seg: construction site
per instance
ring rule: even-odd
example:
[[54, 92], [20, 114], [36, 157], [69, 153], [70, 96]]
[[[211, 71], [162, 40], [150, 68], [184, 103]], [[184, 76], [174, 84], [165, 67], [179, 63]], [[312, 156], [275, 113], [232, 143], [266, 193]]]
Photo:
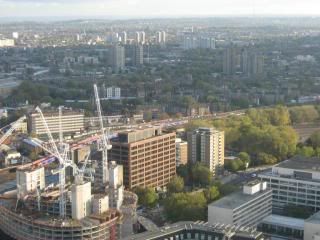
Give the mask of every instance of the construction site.
[[[94, 134], [90, 134], [76, 140], [66, 140], [63, 133], [75, 127], [82, 128], [78, 121], [80, 114], [75, 118], [78, 125], [68, 124], [69, 115], [64, 113], [63, 107], [59, 107], [58, 116], [46, 116], [39, 107], [34, 109], [32, 117], [38, 119], [32, 126], [45, 135], [44, 141], [37, 138], [26, 137], [21, 141], [32, 148], [40, 158], [32, 161], [27, 161], [22, 157], [21, 164], [4, 168], [0, 173], [3, 184], [0, 188], [0, 230], [14, 239], [29, 240], [52, 239], [108, 239], [112, 240], [121, 239], [133, 234], [136, 221], [137, 196], [133, 193], [124, 190], [123, 179], [123, 166], [115, 163], [112, 159], [108, 160], [108, 152], [111, 148], [109, 140], [110, 132], [104, 125], [101, 110], [98, 88], [94, 85], [95, 104], [99, 121], [99, 130]], [[26, 115], [9, 125], [0, 139], [0, 148], [5, 148], [7, 139], [21, 130], [21, 126], [26, 120]], [[14, 159], [9, 157], [5, 160], [9, 163]], [[15, 158], [19, 157], [16, 153]]]

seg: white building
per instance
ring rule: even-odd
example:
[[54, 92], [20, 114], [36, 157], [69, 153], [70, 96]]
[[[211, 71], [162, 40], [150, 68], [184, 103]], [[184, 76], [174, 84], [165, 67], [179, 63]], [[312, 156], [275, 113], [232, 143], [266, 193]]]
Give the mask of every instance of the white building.
[[165, 44], [166, 42], [166, 32], [164, 31], [160, 31], [156, 32], [156, 43], [159, 44]]
[[18, 189], [17, 196], [20, 199], [24, 198], [28, 193], [32, 192], [37, 191], [37, 189], [41, 190], [45, 188], [45, 174], [44, 167], [35, 168], [29, 167], [25, 167], [27, 168], [18, 168], [16, 174], [16, 180]]
[[100, 215], [105, 212], [108, 211], [109, 207], [109, 199], [107, 195], [99, 194], [95, 194], [92, 200], [92, 213]]
[[258, 181], [253, 182], [249, 183], [243, 187], [243, 191], [236, 192], [225, 197], [208, 205], [208, 220], [209, 224], [222, 223], [227, 225], [229, 224], [238, 226], [255, 227], [267, 216], [271, 214], [272, 210], [272, 191], [269, 189], [267, 189], [267, 183]]
[[[80, 111], [77, 112], [68, 110], [64, 110], [61, 119], [62, 125], [62, 129], [64, 133], [72, 133], [81, 132], [84, 128], [84, 112]], [[28, 129], [29, 133], [33, 133], [39, 135], [46, 134], [46, 129], [42, 121], [40, 114], [35, 112], [28, 115]], [[43, 113], [48, 126], [51, 133], [59, 133], [59, 115], [58, 111], [47, 112]]]
[[0, 39], [0, 47], [13, 47], [15, 46], [15, 42], [14, 39]]
[[142, 44], [142, 45], [146, 43], [146, 35], [144, 31], [141, 31], [140, 34], [140, 44]]
[[282, 213], [283, 208], [289, 204], [308, 207], [312, 207], [315, 212], [320, 210], [320, 160], [316, 158], [294, 157], [294, 158], [284, 161], [272, 167], [271, 171], [260, 174], [258, 175], [262, 180], [267, 182], [269, 187], [273, 190], [273, 211], [276, 212]]
[[87, 182], [85, 183], [72, 184], [71, 191], [72, 213], [72, 218], [78, 220], [80, 220], [87, 216], [91, 215], [92, 205], [92, 204], [91, 183], [92, 182]]
[[109, 204], [110, 208], [113, 208], [120, 209], [121, 206], [123, 202], [124, 187], [123, 182], [123, 166], [121, 165], [117, 165], [116, 162], [112, 161], [109, 165]]
[[224, 164], [224, 132], [216, 130], [213, 128], [199, 128], [191, 132], [188, 132], [187, 136], [188, 138], [188, 160], [193, 163], [199, 162], [207, 166], [213, 174], [219, 174], [223, 170]]
[[3, 118], [7, 118], [8, 117], [8, 113], [6, 109], [0, 109], [0, 119]]
[[122, 44], [126, 44], [127, 42], [127, 32], [124, 31], [119, 34], [119, 39]]
[[13, 32], [12, 35], [13, 39], [18, 39], [19, 37], [19, 33], [17, 32]]
[[140, 32], [135, 32], [135, 38], [134, 39], [137, 44], [139, 44], [141, 40], [139, 39], [141, 39], [140, 36]]
[[106, 95], [107, 99], [120, 99], [121, 97], [121, 88], [117, 87], [110, 87], [106, 89]]

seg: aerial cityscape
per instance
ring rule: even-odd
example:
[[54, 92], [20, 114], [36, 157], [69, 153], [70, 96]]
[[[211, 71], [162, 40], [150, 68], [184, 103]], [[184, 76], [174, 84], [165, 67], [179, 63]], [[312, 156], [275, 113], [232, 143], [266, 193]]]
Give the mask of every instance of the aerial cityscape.
[[79, 1], [43, 0], [0, 0], [0, 240], [80, 240], [84, 239], [105, 240], [320, 240], [320, 3], [314, 0], [217, 1], [213, 0], [148, 0], [120, 1], [108, 0]]

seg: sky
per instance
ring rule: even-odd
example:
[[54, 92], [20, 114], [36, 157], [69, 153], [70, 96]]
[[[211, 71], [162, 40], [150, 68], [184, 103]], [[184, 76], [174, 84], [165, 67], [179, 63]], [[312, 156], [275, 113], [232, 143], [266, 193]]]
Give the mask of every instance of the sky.
[[0, 0], [0, 17], [48, 17], [52, 16], [69, 17], [96, 17], [129, 18], [169, 17], [206, 16], [237, 15], [247, 15], [251, 16], [268, 15], [320, 15], [320, 0]]

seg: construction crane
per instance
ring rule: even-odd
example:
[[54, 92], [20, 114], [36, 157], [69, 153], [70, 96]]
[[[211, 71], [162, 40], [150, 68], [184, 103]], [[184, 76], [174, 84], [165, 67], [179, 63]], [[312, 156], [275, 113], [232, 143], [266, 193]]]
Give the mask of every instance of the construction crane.
[[102, 175], [102, 184], [103, 184], [107, 183], [109, 179], [108, 168], [108, 150], [112, 149], [111, 148], [111, 146], [108, 142], [108, 139], [107, 134], [109, 133], [105, 133], [105, 131], [103, 123], [101, 108], [99, 95], [97, 86], [98, 85], [94, 84], [94, 88], [95, 100], [97, 108], [98, 116], [100, 124], [101, 135], [101, 139], [100, 150], [102, 150]]
[[47, 143], [46, 146], [36, 140], [34, 142], [40, 147], [44, 150], [57, 158], [59, 162], [59, 190], [60, 194], [59, 201], [59, 211], [61, 219], [66, 217], [66, 207], [65, 186], [65, 167], [70, 164], [70, 160], [68, 159], [69, 149], [69, 145], [61, 142], [59, 142], [59, 149], [57, 146], [53, 138], [45, 118], [40, 108], [38, 106], [35, 110], [39, 113], [43, 125], [44, 125], [48, 138], [49, 138]]
[[13, 132], [19, 128], [21, 124], [26, 118], [26, 116], [23, 116], [16, 121], [12, 123], [10, 129], [7, 131], [6, 132], [0, 139], [0, 145], [3, 144], [3, 143]]
[[[73, 164], [74, 172], [75, 170], [74, 174], [76, 183], [82, 183], [85, 177], [84, 174], [85, 176], [85, 171], [87, 166], [88, 160], [89, 162], [90, 152], [86, 157], [84, 162], [81, 168], [80, 168], [75, 164]], [[92, 183], [93, 179], [92, 172], [90, 171], [89, 181], [91, 181]]]

